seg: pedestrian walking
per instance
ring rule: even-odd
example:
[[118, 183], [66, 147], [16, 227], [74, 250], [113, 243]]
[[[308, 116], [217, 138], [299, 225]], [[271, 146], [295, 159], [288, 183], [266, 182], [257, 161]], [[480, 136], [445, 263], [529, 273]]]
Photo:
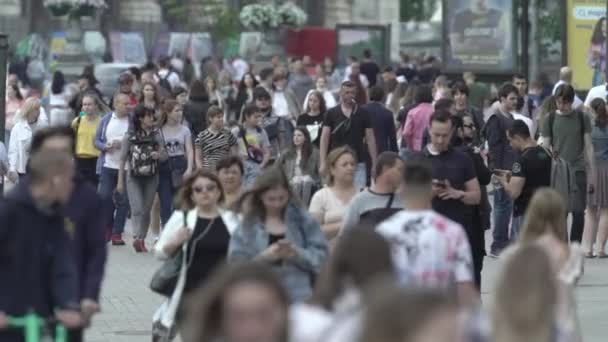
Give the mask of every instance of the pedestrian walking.
[[312, 196], [321, 185], [321, 180], [318, 173], [319, 165], [319, 153], [312, 143], [308, 131], [305, 127], [297, 127], [294, 132], [291, 146], [286, 150], [282, 152], [275, 164], [282, 169], [290, 183], [294, 192], [306, 207], [310, 202]]
[[150, 223], [150, 213], [159, 182], [159, 162], [164, 161], [168, 158], [160, 132], [155, 127], [154, 112], [141, 103], [135, 109], [133, 113], [133, 126], [124, 137], [121, 146], [116, 192], [121, 195], [127, 190], [131, 211], [131, 216], [133, 223], [134, 237], [133, 246], [136, 252], [148, 252], [144, 242]]
[[154, 111], [156, 120], [160, 120], [162, 110], [161, 105], [162, 103], [160, 95], [158, 90], [158, 86], [154, 83], [148, 82], [143, 82], [140, 93], [138, 99], [138, 103], [142, 104], [153, 111]]
[[91, 93], [82, 97], [82, 106], [80, 114], [72, 121], [71, 126], [75, 133], [75, 159], [77, 171], [96, 188], [99, 182], [99, 176], [97, 172], [97, 162], [101, 152], [95, 146], [94, 142], [96, 133], [103, 117], [108, 109], [102, 101]]
[[245, 171], [243, 178], [243, 184], [245, 188], [249, 188], [253, 183], [262, 170], [270, 162], [270, 143], [266, 131], [260, 126], [263, 115], [257, 107], [253, 105], [249, 105], [244, 108], [242, 113], [244, 120], [243, 127], [238, 129], [237, 133], [239, 148], [239, 154], [243, 160]]
[[194, 169], [194, 164], [193, 145], [190, 130], [187, 126], [183, 124], [183, 113], [182, 108], [176, 100], [168, 99], [163, 103], [160, 123], [161, 127], [159, 131], [168, 159], [159, 163], [159, 179], [158, 192], [160, 207], [160, 215], [162, 227], [167, 223], [172, 212], [174, 199], [176, 194], [183, 182], [190, 174]]
[[[114, 112], [106, 114], [102, 119], [96, 132], [95, 139], [95, 145], [97, 149], [101, 151], [97, 164], [97, 170], [100, 177], [99, 192], [105, 204], [109, 209], [107, 213], [108, 217], [106, 221], [111, 229], [109, 233], [113, 245], [121, 246], [125, 244], [122, 238], [129, 208], [129, 202], [125, 193], [119, 193], [116, 191], [119, 179], [118, 178], [121, 156], [122, 143], [130, 127], [129, 108], [129, 97], [123, 94], [118, 94], [114, 99]], [[124, 183], [120, 185], [123, 189], [127, 186]], [[127, 181], [123, 177], [122, 182]]]
[[48, 126], [48, 121], [41, 117], [41, 103], [39, 99], [31, 97], [27, 99], [24, 103], [20, 111], [17, 115], [17, 121], [11, 131], [11, 137], [8, 148], [9, 170], [8, 177], [11, 182], [16, 183], [26, 174], [33, 134], [40, 129]]
[[296, 124], [298, 126], [303, 126], [307, 129], [313, 143], [319, 149], [323, 123], [327, 109], [326, 103], [324, 97], [320, 92], [313, 90], [308, 94], [306, 103], [304, 107], [304, 112], [297, 117]]
[[243, 213], [243, 220], [231, 238], [229, 250], [229, 262], [240, 262], [256, 259], [271, 266], [279, 275], [283, 284], [289, 293], [290, 301], [295, 302], [306, 300], [310, 298], [314, 281], [327, 254], [327, 245], [319, 225], [309, 213], [297, 204], [297, 199], [291, 190], [287, 178], [280, 169], [274, 167], [266, 170], [258, 176], [252, 188], [244, 193], [237, 205], [237, 213]]
[[56, 71], [54, 72], [49, 94], [49, 123], [54, 126], [59, 125], [65, 125], [69, 123], [74, 114], [79, 114], [77, 113], [73, 113], [68, 106], [69, 98], [70, 100], [72, 94], [66, 86], [65, 77], [61, 71]]
[[593, 145], [591, 135], [592, 129], [591, 120], [587, 114], [572, 108], [575, 92], [571, 85], [564, 84], [558, 87], [555, 96], [558, 110], [548, 115], [543, 123], [541, 131], [544, 146], [568, 163], [571, 171], [574, 175], [575, 185], [570, 194], [570, 201], [569, 210], [572, 214], [572, 221], [570, 233], [570, 241], [581, 242], [585, 221], [585, 211], [588, 192], [595, 192], [594, 175], [596, 171]]
[[237, 117], [233, 118], [238, 122], [244, 120], [241, 115], [242, 111], [248, 104], [252, 104], [254, 101], [254, 89], [258, 86], [258, 82], [256, 79], [254, 74], [250, 72], [246, 72], [242, 78], [239, 83], [234, 105], [233, 111]]
[[591, 135], [594, 151], [596, 170], [593, 181], [595, 185], [594, 191], [588, 194], [585, 223], [586, 225], [583, 234], [583, 245], [585, 249], [585, 254], [588, 258], [596, 256], [602, 258], [608, 257], [605, 250], [606, 242], [608, 238], [608, 128], [608, 115], [604, 99], [596, 99], [591, 102], [591, 107], [595, 114]]
[[235, 155], [233, 155], [220, 160], [216, 165], [216, 171], [224, 190], [225, 200], [223, 204], [224, 208], [232, 208], [233, 206], [240, 197], [242, 192], [242, 180], [244, 172], [244, 168], [243, 163], [240, 157]]
[[207, 127], [207, 120], [206, 115], [210, 106], [208, 94], [206, 92], [204, 81], [196, 80], [191, 84], [190, 91], [190, 97], [188, 103], [183, 108], [183, 115], [186, 122], [187, 122], [193, 136], [193, 137], [197, 137], [200, 132], [204, 131]]
[[330, 246], [342, 227], [342, 221], [351, 202], [355, 195], [363, 189], [357, 187], [354, 183], [354, 178], [357, 161], [353, 150], [346, 146], [342, 146], [330, 152], [327, 158], [328, 167], [329, 167], [326, 186], [315, 193], [312, 198], [309, 209], [310, 214], [321, 224], [321, 229], [330, 244]]
[[321, 138], [320, 159], [320, 173], [323, 174], [327, 171], [327, 155], [329, 151], [342, 146], [347, 145], [355, 151], [358, 161], [355, 178], [355, 184], [360, 188], [366, 186], [368, 177], [366, 161], [369, 153], [369, 160], [372, 167], [376, 164], [377, 150], [374, 132], [368, 112], [359, 107], [355, 100], [357, 89], [353, 82], [347, 81], [342, 84], [341, 88], [340, 105], [333, 108], [329, 109], [325, 117]]
[[216, 171], [216, 165], [218, 161], [230, 155], [234, 155], [238, 154], [238, 143], [237, 139], [232, 133], [224, 127], [224, 113], [218, 106], [211, 106], [208, 111], [206, 116], [208, 121], [208, 127], [196, 137], [195, 144], [196, 165], [198, 169], [202, 169], [212, 172]]

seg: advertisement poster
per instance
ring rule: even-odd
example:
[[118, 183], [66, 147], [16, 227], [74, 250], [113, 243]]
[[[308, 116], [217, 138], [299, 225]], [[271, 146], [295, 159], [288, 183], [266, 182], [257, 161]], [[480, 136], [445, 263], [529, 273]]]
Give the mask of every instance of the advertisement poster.
[[592, 87], [603, 83], [606, 64], [606, 36], [607, 32], [606, 13], [606, 0], [567, 0], [567, 64], [574, 69], [573, 78], [573, 86], [578, 90], [586, 90]]
[[388, 51], [390, 44], [389, 32], [388, 27], [384, 26], [354, 25], [337, 25], [336, 29], [337, 45], [337, 64], [344, 67], [347, 63], [347, 57], [352, 56], [362, 58], [365, 49], [370, 49], [377, 61], [383, 65], [389, 62], [389, 56]]
[[445, 40], [443, 46], [444, 67], [449, 72], [472, 71], [476, 72], [498, 74], [513, 73], [517, 66], [517, 46], [515, 39], [517, 30], [514, 26], [514, 0], [444, 0], [443, 5], [444, 16], [447, 20], [443, 20]]
[[115, 62], [124, 63], [144, 64], [147, 60], [146, 52], [142, 34], [138, 32], [110, 32], [110, 40], [112, 55]]

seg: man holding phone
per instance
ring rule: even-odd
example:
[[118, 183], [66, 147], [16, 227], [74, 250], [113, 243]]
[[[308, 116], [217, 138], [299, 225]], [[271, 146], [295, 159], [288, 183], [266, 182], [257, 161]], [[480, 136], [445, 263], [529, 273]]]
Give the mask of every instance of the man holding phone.
[[117, 186], [120, 161], [121, 143], [129, 128], [129, 112], [130, 100], [127, 94], [119, 93], [114, 98], [114, 112], [110, 113], [103, 117], [97, 130], [95, 140], [95, 145], [101, 152], [98, 162], [98, 171], [100, 171], [100, 180], [99, 193], [109, 209], [107, 221], [109, 223], [113, 222], [112, 227], [111, 240], [113, 245], [125, 245], [122, 236], [126, 222], [129, 206], [126, 191], [121, 194], [115, 191]]
[[511, 146], [520, 153], [513, 165], [512, 171], [494, 170], [497, 179], [503, 187], [505, 192], [514, 200], [514, 204], [510, 240], [512, 241], [516, 240], [519, 234], [525, 212], [534, 193], [538, 188], [550, 186], [551, 182], [552, 158], [548, 151], [536, 144], [535, 140], [531, 137], [529, 129], [525, 122], [521, 120], [515, 120], [512, 126], [508, 131], [508, 136]]

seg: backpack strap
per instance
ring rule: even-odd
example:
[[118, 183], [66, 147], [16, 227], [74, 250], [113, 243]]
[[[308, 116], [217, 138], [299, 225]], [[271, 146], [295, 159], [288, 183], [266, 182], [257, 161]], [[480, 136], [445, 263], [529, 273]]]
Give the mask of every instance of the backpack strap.
[[553, 112], [549, 114], [549, 119], [548, 117], [549, 123], [548, 121], [549, 129], [549, 137], [551, 140], [551, 146], [555, 145], [554, 144], [553, 137], [553, 127], [556, 113], [554, 112]]
[[584, 113], [581, 111], [577, 111], [578, 119], [579, 119], [580, 131], [581, 141], [581, 145], [584, 151], [585, 140], [584, 138], [585, 134], [585, 130]]

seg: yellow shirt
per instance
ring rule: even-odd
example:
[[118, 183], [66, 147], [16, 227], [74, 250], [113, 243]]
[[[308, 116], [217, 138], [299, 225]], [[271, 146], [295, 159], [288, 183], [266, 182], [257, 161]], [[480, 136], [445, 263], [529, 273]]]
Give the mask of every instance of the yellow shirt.
[[80, 118], [79, 121], [77, 117], [72, 123], [72, 128], [76, 129], [76, 156], [80, 158], [95, 158], [100, 155], [100, 151], [95, 147], [94, 142], [96, 132], [101, 120], [101, 116], [96, 116], [92, 121], [86, 116]]

